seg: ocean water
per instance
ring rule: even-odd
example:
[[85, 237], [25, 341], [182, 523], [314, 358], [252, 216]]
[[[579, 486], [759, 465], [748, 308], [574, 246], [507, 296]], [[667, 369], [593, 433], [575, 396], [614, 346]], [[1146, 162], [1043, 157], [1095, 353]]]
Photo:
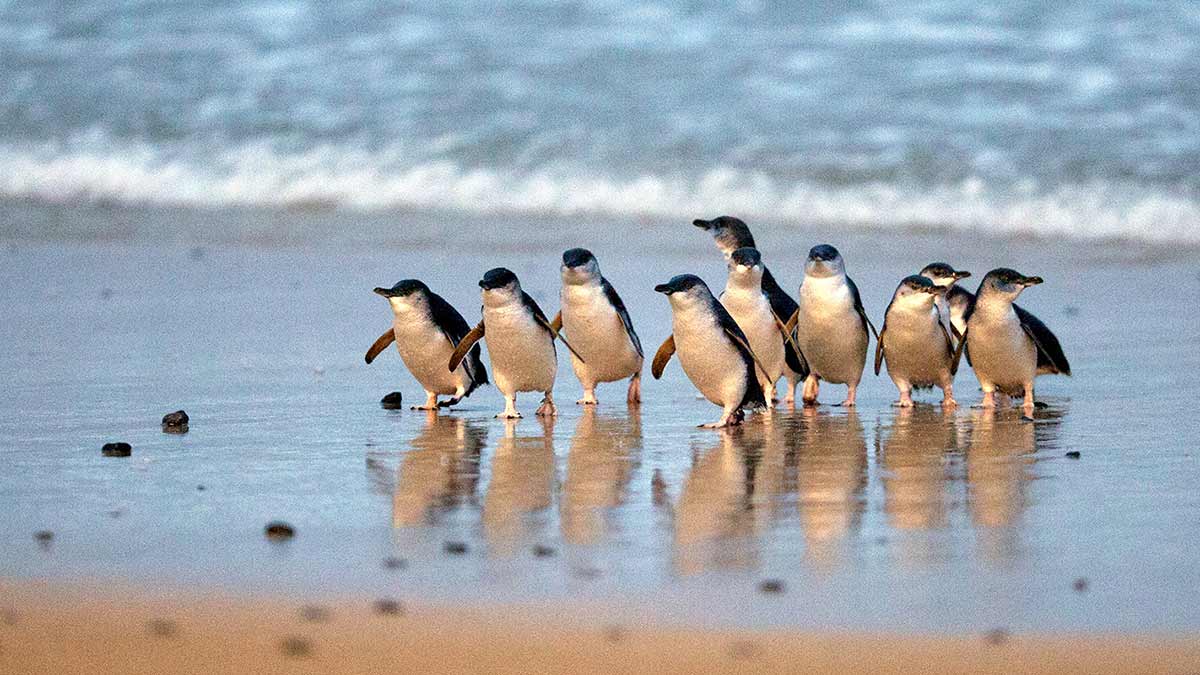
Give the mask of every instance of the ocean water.
[[680, 219], [729, 211], [760, 223], [945, 229], [1200, 244], [1200, 5], [1184, 0], [1141, 2], [1011, 2], [993, 6], [960, 0], [925, 3], [705, 2], [684, 4], [599, 0], [579, 2], [309, 2], [278, 0], [168, 2], [3, 0], [0, 11], [0, 200], [158, 207], [447, 211], [486, 218], [516, 214], [557, 218]]

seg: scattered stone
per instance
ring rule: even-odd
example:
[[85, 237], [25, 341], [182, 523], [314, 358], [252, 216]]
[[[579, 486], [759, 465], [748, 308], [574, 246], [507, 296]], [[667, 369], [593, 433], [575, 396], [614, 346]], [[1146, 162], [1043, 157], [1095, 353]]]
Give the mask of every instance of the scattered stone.
[[147, 628], [150, 634], [155, 637], [166, 638], [174, 637], [178, 632], [178, 628], [176, 623], [172, 621], [164, 619], [154, 619], [147, 622]]
[[1087, 591], [1089, 587], [1089, 581], [1085, 578], [1081, 577], [1075, 579], [1072, 585], [1074, 591], [1078, 593], [1083, 593]]
[[402, 616], [404, 613], [403, 605], [398, 601], [391, 599], [378, 599], [373, 604], [373, 609], [377, 614], [393, 616]]
[[324, 623], [330, 621], [332, 617], [332, 613], [327, 608], [314, 605], [308, 605], [301, 608], [300, 613], [303, 620], [315, 623]]
[[395, 391], [384, 396], [380, 402], [382, 408], [390, 410], [402, 409], [402, 396], [401, 392]]
[[391, 570], [403, 569], [407, 567], [407, 561], [404, 559], [396, 557], [388, 557], [383, 560], [383, 568]]
[[1049, 404], [1043, 401], [1035, 401], [1034, 405], [1035, 409], [1047, 409], [1051, 406]]
[[124, 515], [124, 511], [121, 509], [114, 509], [107, 512], [107, 515], [112, 518], [115, 519], [122, 517]]
[[306, 639], [301, 637], [291, 636], [283, 639], [280, 643], [280, 650], [286, 656], [293, 658], [304, 658], [309, 656], [312, 652], [312, 644]]
[[729, 651], [731, 657], [738, 660], [752, 659], [758, 657], [762, 652], [761, 646], [754, 642], [745, 640], [742, 640], [731, 643]]
[[1010, 636], [1009, 632], [1001, 627], [987, 631], [984, 635], [984, 639], [987, 644], [994, 646], [998, 646], [1007, 642]]
[[761, 581], [758, 587], [760, 592], [767, 594], [782, 594], [785, 590], [785, 582], [779, 579], [768, 579]]
[[446, 542], [443, 547], [444, 552], [451, 555], [462, 555], [468, 553], [468, 548], [467, 543], [455, 541], [453, 542]]
[[268, 539], [279, 541], [288, 540], [294, 537], [295, 531], [291, 525], [281, 521], [275, 521], [268, 523], [265, 527], [265, 534]]
[[1073, 305], [1069, 305], [1064, 308], [1065, 315], [1073, 317], [1079, 315], [1080, 311], [1079, 307]]
[[202, 484], [198, 484], [196, 489], [198, 490], [196, 491], [204, 491], [206, 490], [206, 486]]
[[48, 530], [42, 530], [34, 533], [33, 537], [40, 547], [44, 550], [49, 550], [55, 536], [53, 532]]
[[618, 625], [610, 624], [603, 627], [602, 634], [605, 640], [611, 643], [621, 642], [625, 637], [626, 633], [624, 628]]
[[107, 300], [111, 298], [113, 294], [113, 290], [109, 288], [103, 288], [100, 292], [100, 298], [103, 300]]
[[557, 551], [552, 547], [545, 545], [539, 545], [534, 546], [532, 550], [534, 556], [541, 558], [556, 556]]
[[1081, 451], [1067, 451], [1064, 456], [1069, 459], [1077, 460], [1081, 458]]
[[122, 442], [106, 443], [102, 448], [102, 455], [106, 457], [127, 457], [131, 456], [132, 448], [130, 444]]
[[189, 417], [185, 411], [181, 410], [165, 415], [162, 419], [162, 429], [164, 433], [169, 433], [180, 434], [187, 433], [189, 428]]

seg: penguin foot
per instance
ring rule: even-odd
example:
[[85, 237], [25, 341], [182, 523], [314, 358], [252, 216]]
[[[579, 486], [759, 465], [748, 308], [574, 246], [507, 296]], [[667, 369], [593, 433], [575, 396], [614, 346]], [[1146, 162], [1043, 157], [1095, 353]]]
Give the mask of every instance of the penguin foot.
[[436, 411], [441, 405], [432, 405], [434, 406], [426, 405], [421, 405], [419, 406], [411, 406], [411, 410], [430, 411]]
[[458, 404], [463, 400], [463, 396], [456, 396], [449, 399], [442, 401], [438, 402], [437, 406], [440, 408], [448, 408], [454, 406]]
[[[834, 405], [837, 407], [856, 407], [855, 401], [847, 399]], [[911, 407], [911, 402], [908, 406], [900, 406], [903, 407]]]
[[953, 398], [944, 398], [941, 404], [944, 408], [953, 408], [958, 406], [957, 401]]
[[522, 419], [523, 415], [518, 412], [509, 412], [505, 411], [494, 415], [494, 419]]
[[635, 375], [630, 381], [627, 394], [627, 403], [632, 404], [640, 404], [641, 400], [641, 388], [640, 375]]
[[543, 399], [542, 403], [536, 412], [536, 415], [541, 416], [557, 416], [557, 411], [556, 407], [551, 399], [548, 397]]
[[578, 405], [598, 405], [598, 400], [593, 396], [585, 395], [584, 397], [574, 402]]

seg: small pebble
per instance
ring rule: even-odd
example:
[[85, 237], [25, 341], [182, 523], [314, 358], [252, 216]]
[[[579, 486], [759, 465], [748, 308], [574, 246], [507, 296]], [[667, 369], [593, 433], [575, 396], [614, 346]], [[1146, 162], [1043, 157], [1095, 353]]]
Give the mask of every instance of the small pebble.
[[776, 579], [768, 579], [761, 582], [758, 587], [760, 592], [767, 594], [779, 594], [785, 592], [785, 584], [782, 580]]
[[404, 559], [396, 557], [388, 557], [383, 560], [382, 564], [385, 569], [394, 570], [407, 568], [407, 561]]
[[732, 658], [741, 660], [754, 658], [761, 654], [762, 649], [757, 643], [749, 641], [735, 641], [730, 645], [729, 652]]
[[206, 486], [202, 484], [200, 484], [196, 486], [197, 491], [204, 491], [206, 490]]
[[384, 396], [380, 402], [382, 408], [391, 410], [398, 409], [402, 409], [402, 396], [401, 392], [395, 391]]
[[109, 288], [103, 288], [100, 292], [100, 298], [104, 300], [110, 299], [113, 294], [113, 290]]
[[990, 645], [997, 646], [1004, 644], [1008, 639], [1010, 635], [1008, 631], [1002, 628], [996, 628], [985, 633], [984, 638], [985, 642]]
[[39, 542], [43, 543], [47, 543], [51, 542], [54, 538], [54, 532], [47, 530], [42, 530], [34, 533], [34, 539]]
[[332, 613], [326, 608], [319, 606], [309, 605], [301, 608], [300, 613], [303, 620], [316, 623], [324, 623], [330, 621], [332, 617]]
[[1085, 578], [1082, 577], [1075, 579], [1072, 585], [1074, 591], [1078, 593], [1083, 593], [1087, 591], [1089, 587], [1089, 581]]
[[175, 636], [178, 632], [178, 628], [176, 623], [172, 621], [163, 619], [153, 619], [147, 623], [147, 629], [152, 636], [166, 638]]
[[444, 552], [451, 555], [462, 555], [468, 552], [468, 547], [466, 543], [462, 542], [446, 542], [443, 548]]
[[265, 533], [268, 539], [279, 541], [291, 539], [295, 534], [294, 528], [288, 524], [281, 521], [275, 521], [268, 523], [265, 527]]
[[102, 448], [102, 455], [106, 457], [127, 457], [131, 456], [132, 449], [130, 444], [122, 442], [106, 443]]
[[622, 641], [625, 637], [625, 629], [619, 625], [611, 624], [603, 627], [602, 634], [605, 640], [611, 643], [616, 643]]
[[280, 643], [280, 650], [286, 656], [294, 658], [303, 658], [309, 656], [312, 651], [311, 643], [306, 639], [299, 637], [292, 636], [283, 639]]
[[187, 433], [189, 429], [189, 417], [185, 411], [181, 410], [165, 415], [162, 419], [162, 429], [164, 433], [169, 433], [180, 434]]
[[107, 512], [108, 516], [114, 519], [120, 518], [124, 514], [123, 510], [119, 509], [115, 509]]
[[1079, 307], [1071, 305], [1069, 305], [1064, 308], [1064, 313], [1068, 316], [1077, 316], [1080, 311]]
[[1078, 451], [1067, 451], [1064, 456], [1069, 459], [1077, 460], [1081, 458], [1081, 453]]
[[534, 556], [540, 558], [556, 556], [556, 550], [552, 547], [545, 545], [535, 545], [532, 550]]
[[398, 601], [391, 599], [378, 599], [373, 604], [373, 610], [378, 614], [393, 616], [399, 616], [404, 614], [404, 609], [402, 604]]

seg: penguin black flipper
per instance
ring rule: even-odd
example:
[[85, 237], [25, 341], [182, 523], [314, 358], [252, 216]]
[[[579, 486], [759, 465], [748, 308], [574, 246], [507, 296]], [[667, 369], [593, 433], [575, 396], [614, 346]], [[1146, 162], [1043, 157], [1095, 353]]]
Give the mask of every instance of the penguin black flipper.
[[562, 325], [562, 314], [561, 310], [556, 315], [554, 319], [551, 323], [551, 328], [553, 332], [557, 333], [561, 331]]
[[587, 363], [568, 341], [554, 326], [547, 318], [545, 314], [530, 295], [522, 291], [522, 302], [530, 311], [533, 315], [537, 323], [549, 333], [552, 341], [556, 338], [562, 341], [571, 353], [581, 362]]
[[868, 330], [875, 335], [877, 343], [879, 339], [879, 334], [871, 322], [866, 313], [859, 291], [851, 278], [846, 275], [846, 282], [853, 296], [854, 308], [859, 315], [863, 324], [864, 330]]
[[962, 334], [952, 358], [951, 369], [952, 374], [957, 373], [961, 359], [965, 353], [967, 357], [968, 364], [970, 365], [970, 359], [969, 352], [966, 348], [967, 344], [967, 334], [969, 333], [969, 329]]
[[788, 330], [787, 326], [777, 313], [772, 312], [775, 321], [783, 337], [785, 345], [785, 360], [788, 366], [795, 372], [803, 378], [806, 378], [809, 372], [809, 368], [807, 362], [792, 333]]
[[479, 323], [465, 335], [461, 341], [459, 341], [454, 351], [451, 355], [448, 365], [449, 370], [452, 372], [457, 368], [472, 347], [477, 347], [477, 342], [485, 336], [485, 327], [482, 318]]
[[371, 346], [368, 350], [365, 356], [365, 362], [369, 364], [389, 345], [395, 340], [394, 329], [390, 328], [380, 336]]
[[[764, 267], [763, 271], [762, 288], [774, 313], [779, 317], [790, 317], [798, 311], [798, 303], [781, 288], [768, 269]], [[789, 368], [803, 378], [807, 377], [809, 371], [806, 361], [797, 349], [793, 341], [785, 341], [785, 360]]]
[[719, 325], [729, 337], [739, 352], [746, 367], [747, 388], [740, 406], [754, 408], [766, 408], [767, 404], [763, 390], [755, 371], [756, 367], [762, 369], [763, 373], [768, 373], [750, 347], [749, 342], [744, 333], [726, 309], [714, 297], [711, 308]]
[[639, 339], [634, 329], [631, 319], [623, 302], [616, 290], [603, 276], [601, 279], [601, 286], [608, 301], [614, 309], [624, 325], [626, 331], [639, 356], [644, 358], [643, 349]]
[[653, 360], [651, 372], [655, 380], [660, 379], [665, 368], [671, 357], [676, 351], [673, 334], [667, 337], [657, 350]]
[[1017, 315], [1022, 328], [1034, 343], [1037, 348], [1037, 369], [1038, 373], [1071, 375], [1070, 366], [1059, 341], [1046, 325], [1031, 313], [1014, 304], [1013, 308]]
[[[470, 326], [458, 311], [448, 302], [438, 294], [429, 291], [428, 298], [432, 320], [454, 347], [459, 345], [470, 332]], [[466, 370], [473, 383], [464, 396], [468, 395], [478, 387], [489, 383], [487, 372], [481, 358], [481, 347], [476, 343], [471, 349], [469, 357], [466, 361]]]
[[[975, 299], [975, 295], [961, 286], [956, 285], [951, 287], [947, 295], [947, 305], [952, 314], [955, 307], [960, 305], [964, 307], [964, 325], [968, 310], [972, 312]], [[963, 337], [958, 331], [958, 328], [951, 323], [951, 327], [955, 338], [960, 341]]]

